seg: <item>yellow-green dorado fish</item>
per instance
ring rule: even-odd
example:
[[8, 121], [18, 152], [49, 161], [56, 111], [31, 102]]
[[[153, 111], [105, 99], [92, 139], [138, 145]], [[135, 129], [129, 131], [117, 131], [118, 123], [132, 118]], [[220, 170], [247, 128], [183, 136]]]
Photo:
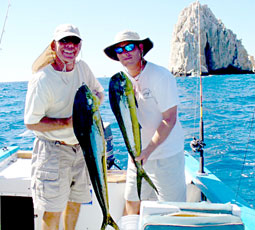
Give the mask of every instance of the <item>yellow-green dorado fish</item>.
[[135, 161], [135, 157], [139, 156], [141, 152], [141, 145], [140, 128], [137, 117], [136, 110], [136, 104], [132, 82], [128, 78], [123, 72], [120, 72], [111, 77], [109, 85], [109, 97], [111, 108], [116, 118], [123, 136], [128, 152], [134, 163], [137, 169], [137, 190], [139, 199], [140, 199], [142, 178], [143, 178], [158, 192], [155, 186], [146, 173], [142, 166], [141, 162]]
[[84, 85], [79, 88], [77, 92], [74, 100], [73, 111], [73, 124], [74, 132], [81, 146], [87, 166], [93, 188], [102, 211], [103, 215], [103, 221], [101, 229], [106, 229], [106, 225], [111, 225], [114, 229], [118, 230], [119, 229], [117, 225], [111, 216], [109, 212], [109, 204], [108, 197], [107, 180], [106, 176], [107, 176], [106, 160], [105, 151], [106, 153], [105, 145], [104, 132], [101, 117], [99, 111], [100, 100], [94, 95], [86, 85]]

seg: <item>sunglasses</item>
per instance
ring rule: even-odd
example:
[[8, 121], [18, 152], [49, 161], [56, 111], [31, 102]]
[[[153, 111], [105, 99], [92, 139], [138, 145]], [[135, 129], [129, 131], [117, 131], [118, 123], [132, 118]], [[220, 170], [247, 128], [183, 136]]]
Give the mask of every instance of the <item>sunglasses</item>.
[[131, 43], [123, 47], [117, 47], [114, 49], [117, 54], [122, 54], [124, 52], [124, 48], [127, 52], [133, 51], [135, 47], [135, 44]]
[[59, 42], [66, 44], [71, 42], [72, 43], [76, 45], [80, 43], [81, 39], [75, 36], [67, 36], [69, 37], [65, 37], [59, 40]]

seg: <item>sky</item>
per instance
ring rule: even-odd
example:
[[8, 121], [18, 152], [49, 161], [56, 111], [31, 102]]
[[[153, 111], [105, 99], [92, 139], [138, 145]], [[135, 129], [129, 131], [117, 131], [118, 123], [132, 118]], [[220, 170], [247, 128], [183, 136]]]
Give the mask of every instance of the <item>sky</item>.
[[[51, 41], [54, 30], [59, 24], [68, 23], [76, 25], [79, 29], [83, 40], [81, 53], [81, 57], [90, 67], [96, 77], [110, 77], [123, 68], [118, 61], [113, 61], [104, 54], [103, 49], [112, 44], [115, 36], [118, 32], [127, 29], [138, 32], [142, 39], [149, 37], [154, 42], [154, 47], [146, 56], [146, 60], [150, 61], [168, 68], [171, 50], [170, 47], [173, 30], [181, 11], [196, 0], [131, 0], [127, 1], [115, 0], [37, 0], [0, 0], [0, 36], [2, 35], [0, 47], [0, 82], [21, 81], [28, 81], [31, 77], [31, 67], [33, 62], [43, 51]], [[255, 0], [201, 0], [200, 3], [207, 5], [218, 19], [221, 19], [227, 28], [232, 30], [242, 42], [249, 55], [255, 56], [255, 20], [254, 16]], [[10, 4], [7, 21], [3, 32], [4, 24], [9, 2]]]

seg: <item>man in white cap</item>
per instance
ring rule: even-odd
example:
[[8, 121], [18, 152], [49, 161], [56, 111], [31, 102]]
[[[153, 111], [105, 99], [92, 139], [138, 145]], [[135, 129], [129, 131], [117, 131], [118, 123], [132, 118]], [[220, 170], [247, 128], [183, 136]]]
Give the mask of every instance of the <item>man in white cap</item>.
[[[156, 198], [160, 201], [186, 201], [186, 192], [184, 162], [184, 137], [182, 128], [178, 118], [178, 113], [177, 108], [179, 103], [176, 82], [175, 78], [167, 69], [147, 61], [143, 58], [153, 46], [152, 41], [148, 38], [142, 40], [136, 32], [126, 30], [117, 34], [113, 44], [103, 50], [107, 56], [116, 61], [119, 61], [124, 66], [128, 77], [132, 81], [138, 105], [137, 110], [138, 120], [141, 126], [141, 136], [143, 149], [139, 157], [136, 158], [137, 161], [142, 161], [146, 172], [157, 188], [159, 195], [155, 194], [153, 189], [144, 179], [142, 183], [141, 200], [146, 200]], [[129, 157], [125, 194], [126, 203], [124, 215], [139, 214], [140, 208], [140, 202], [137, 194], [136, 181], [136, 169], [131, 159]]]
[[31, 187], [35, 211], [40, 210], [44, 211], [42, 229], [58, 229], [59, 225], [60, 217], [63, 211], [64, 229], [74, 229], [78, 218], [81, 203], [90, 202], [91, 198], [89, 187], [90, 182], [87, 169], [81, 148], [74, 134], [72, 123], [72, 111], [75, 94], [77, 90], [82, 84], [86, 84], [98, 97], [102, 103], [104, 97], [103, 88], [95, 77], [86, 63], [81, 60], [76, 60], [81, 48], [82, 42], [78, 28], [70, 24], [64, 24], [57, 27], [54, 33], [52, 41], [47, 48], [34, 63], [32, 68], [34, 73], [31, 80], [29, 81], [26, 99], [24, 121], [28, 129], [33, 130], [36, 136], [34, 143], [32, 158], [32, 168]]

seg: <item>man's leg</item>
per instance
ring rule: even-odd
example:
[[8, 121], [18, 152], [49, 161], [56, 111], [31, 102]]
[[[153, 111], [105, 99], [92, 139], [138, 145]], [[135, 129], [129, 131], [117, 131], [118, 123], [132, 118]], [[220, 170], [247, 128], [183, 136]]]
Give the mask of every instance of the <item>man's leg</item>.
[[67, 204], [66, 208], [63, 214], [64, 225], [64, 229], [67, 230], [75, 230], [75, 227], [79, 216], [80, 208], [81, 204], [80, 203], [70, 202], [70, 200]]
[[45, 211], [43, 216], [42, 229], [43, 230], [59, 230], [59, 222], [61, 214], [61, 212], [47, 212]]
[[126, 204], [124, 210], [124, 215], [128, 215], [139, 214], [140, 212], [140, 201], [130, 201], [126, 200]]

